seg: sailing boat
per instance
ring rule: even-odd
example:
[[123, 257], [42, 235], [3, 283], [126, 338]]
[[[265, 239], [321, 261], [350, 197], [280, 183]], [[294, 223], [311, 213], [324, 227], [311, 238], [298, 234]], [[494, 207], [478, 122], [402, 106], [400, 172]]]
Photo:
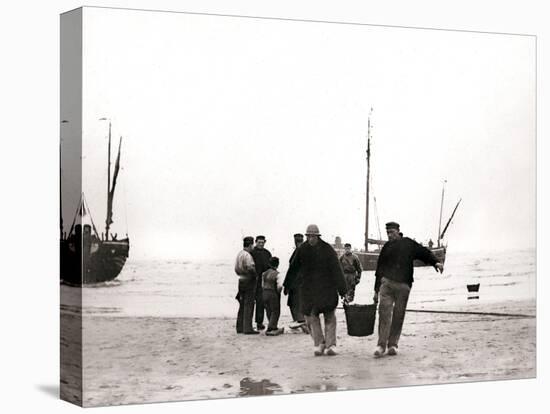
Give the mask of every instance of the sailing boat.
[[[121, 271], [128, 257], [129, 251], [129, 239], [127, 234], [125, 239], [118, 240], [116, 235], [110, 234], [110, 227], [113, 222], [113, 202], [117, 179], [120, 168], [120, 161], [122, 137], [120, 137], [118, 152], [114, 168], [112, 182], [111, 181], [111, 123], [109, 123], [108, 156], [107, 209], [105, 233], [99, 235], [83, 192], [72, 224], [68, 235], [63, 233], [63, 228], [61, 223], [61, 244], [60, 248], [61, 278], [64, 283], [77, 286], [108, 281], [115, 279]], [[79, 223], [75, 224], [78, 218]]]
[[[366, 206], [365, 229], [365, 235], [364, 250], [359, 251], [355, 250], [354, 252], [358, 257], [364, 270], [376, 270], [379, 255], [382, 247], [386, 242], [386, 240], [369, 238], [369, 212], [370, 190], [370, 162], [371, 150], [370, 146], [371, 136], [371, 121], [372, 107], [368, 119], [367, 147], [366, 154], [367, 166], [366, 189]], [[446, 258], [447, 245], [442, 243], [443, 238], [452, 220], [461, 201], [459, 200], [443, 231], [441, 231], [441, 224], [444, 196], [444, 186], [442, 192], [438, 235], [436, 246], [431, 245], [431, 239], [428, 248], [434, 255], [439, 262], [443, 264]], [[337, 237], [337, 242], [333, 245], [338, 254], [344, 253], [341, 249], [341, 239]], [[414, 260], [414, 267], [428, 266], [427, 264], [419, 260]], [[370, 244], [378, 246], [376, 250], [369, 250]]]

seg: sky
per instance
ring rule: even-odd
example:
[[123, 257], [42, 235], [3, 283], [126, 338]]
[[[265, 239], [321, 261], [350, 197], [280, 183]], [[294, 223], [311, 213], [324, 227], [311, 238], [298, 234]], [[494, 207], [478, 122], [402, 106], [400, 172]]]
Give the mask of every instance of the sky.
[[[446, 179], [443, 224], [460, 198], [462, 202], [444, 240], [452, 251], [466, 251], [534, 248], [536, 234], [535, 37], [246, 18], [92, 8], [83, 9], [82, 130], [69, 109], [60, 116], [70, 121], [61, 128], [62, 139], [70, 141], [82, 134], [82, 186], [98, 230], [105, 228], [108, 122], [99, 118], [111, 119], [114, 149], [122, 135], [122, 169], [115, 199], [113, 232], [130, 235], [131, 258], [223, 259], [235, 257], [244, 235], [265, 234], [270, 251], [283, 257], [292, 249], [292, 234], [305, 231], [308, 224], [317, 223], [325, 240], [332, 242], [336, 235], [360, 248], [364, 241], [367, 124], [371, 107], [371, 196], [375, 198], [382, 234], [387, 221], [398, 221], [404, 234], [422, 241], [437, 238], [442, 187]], [[63, 202], [64, 223], [71, 222], [78, 199]], [[371, 197], [370, 237], [378, 237], [378, 226]], [[75, 181], [68, 172], [62, 172], [63, 186], [71, 188]]]

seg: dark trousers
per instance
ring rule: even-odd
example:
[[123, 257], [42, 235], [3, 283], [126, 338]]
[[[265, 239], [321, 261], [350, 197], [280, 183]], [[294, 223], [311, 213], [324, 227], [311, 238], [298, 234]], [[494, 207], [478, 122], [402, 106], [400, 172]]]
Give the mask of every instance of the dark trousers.
[[261, 278], [258, 278], [258, 281], [256, 289], [255, 298], [256, 305], [255, 320], [257, 325], [263, 325], [265, 308], [264, 306], [263, 297], [263, 290], [261, 284]]
[[244, 333], [253, 331], [252, 321], [254, 309], [254, 301], [256, 289], [256, 279], [239, 279], [237, 299], [239, 302], [239, 306], [236, 325], [236, 329], [237, 333]]
[[356, 273], [345, 273], [344, 275], [346, 283], [347, 292], [345, 296], [346, 300], [349, 302], [353, 302], [355, 294], [356, 281], [357, 275]]
[[405, 283], [396, 282], [386, 278], [382, 278], [379, 294], [379, 304], [378, 308], [379, 316], [379, 336], [378, 345], [385, 349], [393, 346], [397, 347], [402, 330], [406, 311], [407, 304], [411, 288]]
[[288, 304], [293, 320], [297, 322], [305, 322], [305, 317], [301, 309], [300, 294], [301, 287], [296, 287], [298, 288], [293, 288], [288, 291]]
[[280, 295], [277, 291], [270, 289], [264, 289], [263, 292], [263, 301], [268, 319], [269, 321], [267, 330], [269, 331], [278, 329], [278, 322], [280, 315]]

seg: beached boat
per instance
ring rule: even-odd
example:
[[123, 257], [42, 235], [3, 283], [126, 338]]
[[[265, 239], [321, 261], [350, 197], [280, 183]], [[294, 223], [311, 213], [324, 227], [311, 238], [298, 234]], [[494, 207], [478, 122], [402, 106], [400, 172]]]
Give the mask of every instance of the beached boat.
[[83, 192], [69, 232], [65, 235], [61, 221], [60, 266], [60, 273], [61, 279], [64, 283], [77, 286], [114, 280], [119, 274], [124, 266], [129, 254], [129, 239], [127, 233], [125, 238], [119, 240], [117, 236], [110, 233], [110, 227], [113, 222], [113, 202], [117, 179], [120, 168], [120, 161], [122, 137], [119, 142], [118, 152], [111, 182], [111, 125], [109, 124], [107, 202], [106, 231], [100, 235], [97, 230]]
[[[387, 241], [382, 240], [381, 233], [379, 239], [369, 238], [369, 213], [370, 191], [370, 165], [371, 149], [370, 145], [371, 137], [371, 120], [372, 108], [368, 120], [367, 146], [366, 155], [367, 164], [366, 187], [366, 205], [365, 228], [365, 241], [363, 250], [354, 250], [353, 253], [357, 255], [361, 263], [364, 270], [376, 270], [379, 255], [382, 247]], [[441, 201], [438, 236], [435, 247], [431, 241], [427, 247], [435, 256], [439, 262], [444, 263], [446, 258], [447, 245], [442, 242], [445, 234], [452, 220], [461, 201], [459, 200], [454, 209], [442, 232], [441, 228], [444, 194], [445, 190], [443, 185]], [[339, 255], [344, 252], [340, 237], [337, 237], [333, 246]], [[414, 267], [428, 266], [419, 260], [414, 260]], [[370, 250], [370, 245], [375, 245], [374, 250]], [[376, 204], [376, 198], [374, 200]]]

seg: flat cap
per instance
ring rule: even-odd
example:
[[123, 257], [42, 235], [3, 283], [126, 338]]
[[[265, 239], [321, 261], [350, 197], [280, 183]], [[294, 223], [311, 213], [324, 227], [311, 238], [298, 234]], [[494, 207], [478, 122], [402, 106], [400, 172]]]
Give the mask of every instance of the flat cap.
[[391, 221], [391, 222], [386, 223], [386, 230], [393, 229], [399, 230], [400, 229], [400, 225], [396, 222]]

